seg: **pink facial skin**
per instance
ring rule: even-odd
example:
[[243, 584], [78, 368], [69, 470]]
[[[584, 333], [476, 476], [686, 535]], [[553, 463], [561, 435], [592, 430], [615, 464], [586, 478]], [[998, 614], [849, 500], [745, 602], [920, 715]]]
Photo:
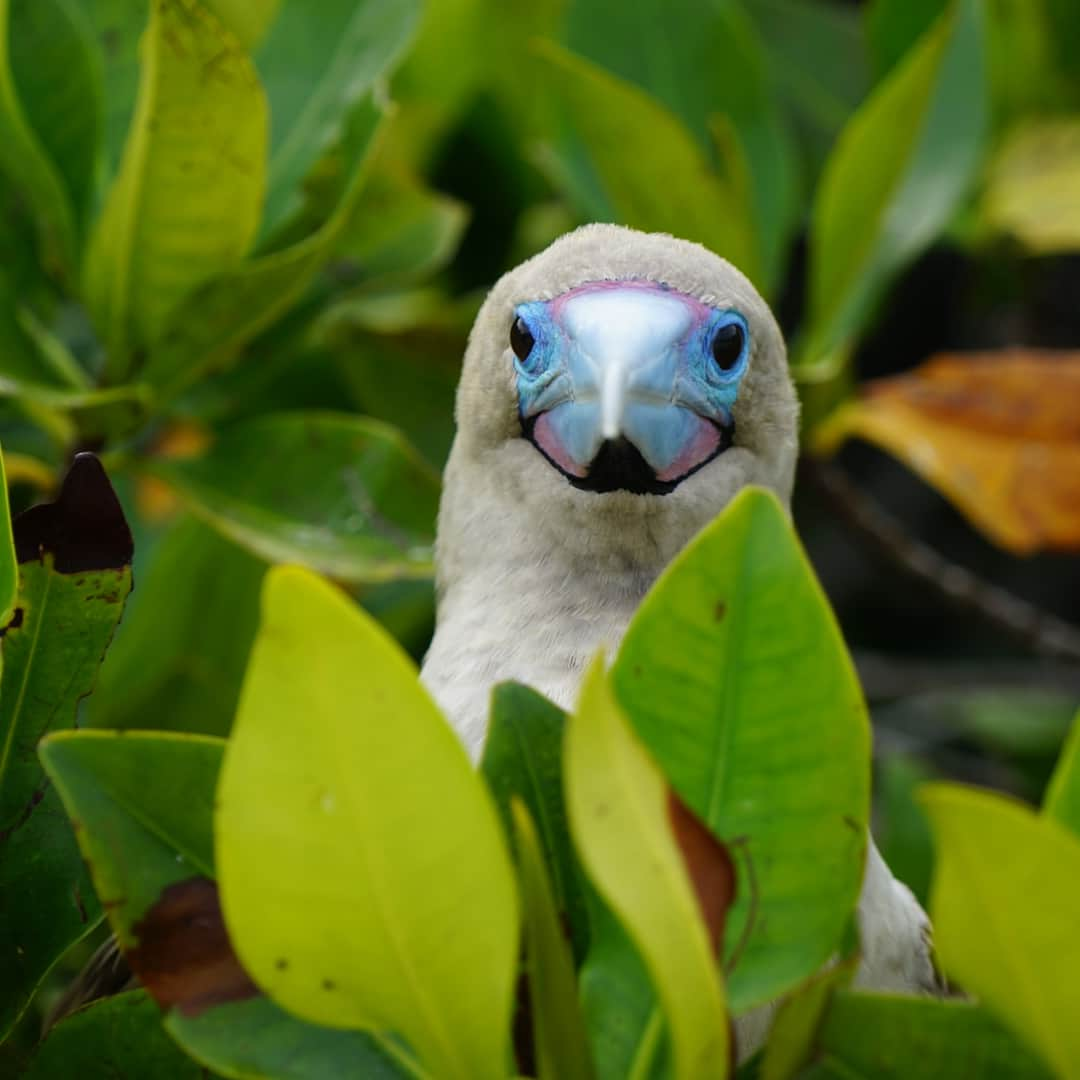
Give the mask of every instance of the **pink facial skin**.
[[533, 429], [533, 438], [542, 451], [561, 469], [568, 474], [583, 479], [587, 474], [587, 469], [577, 464], [566, 452], [551, 426], [550, 414], [544, 413], [538, 417]]
[[667, 469], [657, 472], [657, 479], [663, 482], [672, 482], [686, 475], [713, 455], [719, 447], [721, 439], [720, 431], [711, 423], [703, 419], [699, 421], [698, 429], [694, 437], [679, 456]]

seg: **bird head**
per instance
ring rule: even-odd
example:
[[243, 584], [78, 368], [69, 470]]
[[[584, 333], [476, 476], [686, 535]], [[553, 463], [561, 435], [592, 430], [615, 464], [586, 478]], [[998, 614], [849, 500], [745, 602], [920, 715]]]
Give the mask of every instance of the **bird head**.
[[[479, 312], [469, 340], [457, 400], [458, 432], [448, 468], [441, 532], [455, 514], [509, 513], [564, 547], [594, 552], [601, 534], [624, 563], [666, 561], [747, 483], [762, 484], [789, 499], [797, 450], [797, 402], [788, 373], [784, 341], [769, 308], [745, 276], [726, 261], [695, 243], [610, 225], [589, 225], [569, 234], [506, 275], [494, 287]], [[448, 509], [450, 501], [473, 505], [473, 511]]]

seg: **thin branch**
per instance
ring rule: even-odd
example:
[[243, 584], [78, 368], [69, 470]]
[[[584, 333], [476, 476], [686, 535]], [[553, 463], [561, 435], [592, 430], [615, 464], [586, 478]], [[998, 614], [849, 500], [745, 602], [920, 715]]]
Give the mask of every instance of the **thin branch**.
[[1008, 634], [1035, 652], [1051, 658], [1080, 663], [1080, 630], [1066, 622], [995, 585], [980, 578], [965, 568], [948, 560], [938, 552], [910, 534], [851, 480], [839, 466], [814, 459], [808, 471], [813, 481], [848, 524], [868, 539], [901, 570], [932, 587], [957, 608], [971, 612]]

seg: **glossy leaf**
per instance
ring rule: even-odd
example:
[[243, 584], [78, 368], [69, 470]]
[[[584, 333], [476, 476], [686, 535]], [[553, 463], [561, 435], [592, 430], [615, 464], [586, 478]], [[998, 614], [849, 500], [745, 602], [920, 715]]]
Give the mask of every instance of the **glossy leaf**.
[[580, 858], [592, 882], [620, 919], [641, 955], [659, 998], [670, 1039], [675, 1080], [726, 1075], [730, 1045], [723, 987], [690, 881], [668, 821], [667, 788], [664, 778], [633, 734], [607, 684], [602, 661], [596, 660], [585, 679], [579, 703], [569, 727], [566, 742], [566, 788], [571, 831]]
[[1080, 1070], [1080, 1032], [1074, 1020], [1080, 1013], [1080, 984], [1074, 974], [1080, 967], [1080, 928], [1075, 917], [1077, 897], [1080, 893], [1080, 839], [1050, 816], [1039, 816], [1025, 806], [1001, 796], [956, 785], [934, 784], [924, 787], [922, 800], [931, 822], [937, 855], [930, 912], [935, 931], [935, 951], [945, 972], [977, 997], [1063, 1077]]
[[264, 188], [268, 106], [253, 66], [231, 33], [196, 0], [155, 0], [142, 44], [139, 94], [121, 165], [94, 231], [84, 270], [85, 297], [109, 351], [107, 370], [114, 379], [123, 379], [131, 371], [133, 350], [143, 350], [156, 341], [179, 304], [210, 279], [236, 265], [254, 240]]
[[1071, 731], [1063, 747], [1044, 799], [1044, 811], [1073, 831], [1080, 839], [1080, 713], [1073, 722]]
[[79, 700], [90, 691], [131, 586], [131, 539], [119, 504], [99, 463], [90, 455], [80, 455], [70, 470], [57, 501], [24, 511], [14, 522], [14, 540], [19, 563], [19, 586], [13, 615], [3, 631], [3, 682], [0, 688], [0, 966], [6, 973], [0, 987], [0, 1033], [6, 1033], [28, 1002], [41, 979], [64, 951], [96, 925], [101, 915], [74, 840], [36, 756], [36, 744], [44, 734], [73, 725]]
[[[75, 263], [76, 229], [74, 210], [60, 173], [48, 153], [39, 135], [32, 127], [15, 81], [13, 56], [15, 17], [23, 0], [1, 0], [0, 5], [0, 164], [16, 183], [21, 194], [28, 202], [43, 238], [45, 259], [70, 268]], [[62, 34], [68, 27], [59, 22], [58, 32]]]
[[725, 944], [729, 999], [736, 1014], [775, 997], [816, 971], [839, 947], [861, 886], [869, 804], [869, 730], [860, 688], [830, 608], [786, 516], [774, 496], [759, 489], [746, 489], [694, 540], [661, 577], [633, 618], [613, 668], [614, 691], [637, 731], [683, 800], [731, 848], [739, 867], [739, 887]]
[[431, 574], [431, 550], [439, 488], [437, 476], [393, 429], [376, 421], [335, 413], [281, 413], [261, 416], [228, 429], [203, 457], [153, 463], [151, 471], [175, 488], [195, 512], [224, 534], [268, 561], [291, 561], [307, 565], [341, 579], [360, 582]]
[[297, 568], [272, 569], [264, 585], [263, 615], [219, 789], [216, 834], [224, 913], [241, 960], [270, 997], [300, 1017], [332, 1027], [394, 1029], [412, 1046], [427, 1068], [440, 1076], [503, 1077], [517, 949], [517, 905], [511, 868], [492, 803], [456, 737], [419, 683], [414, 666], [380, 628], [330, 585]]
[[392, 1064], [396, 1058], [371, 1035], [316, 1028], [286, 1013], [256, 991], [236, 961], [224, 931], [213, 883], [214, 859], [211, 816], [224, 747], [222, 740], [195, 736], [142, 732], [76, 732], [54, 736], [43, 744], [42, 757], [79, 829], [80, 843], [129, 962], [165, 1010], [165, 1028], [195, 1059], [229, 1077], [261, 1076], [271, 1080], [304, 1080], [313, 1075], [332, 1075], [355, 1080], [409, 1075]]
[[10, 0], [10, 40], [12, 76], [29, 125], [58, 176], [70, 209], [74, 243], [80, 243], [86, 222], [94, 177], [102, 108], [101, 73], [88, 22], [77, 0]]
[[593, 1074], [578, 998], [572, 957], [560, 923], [539, 837], [525, 804], [515, 798], [511, 806], [525, 920], [525, 947], [539, 1080], [589, 1080]]
[[558, 94], [584, 143], [608, 199], [621, 223], [646, 231], [662, 231], [702, 243], [740, 267], [751, 279], [760, 276], [760, 264], [751, 225], [752, 216], [746, 191], [738, 181], [726, 178], [711, 169], [703, 151], [676, 117], [642, 91], [582, 59], [548, 42], [537, 47], [549, 68], [552, 93]]
[[988, 229], [1012, 236], [1028, 251], [1034, 254], [1068, 253], [1080, 250], [1080, 129], [1080, 121], [1074, 118], [1034, 121], [1014, 129], [1007, 137], [990, 169], [981, 205], [982, 222]]
[[415, 28], [420, 8], [418, 0], [328, 0], [319, 6], [319, 19], [312, 19], [310, 6], [302, 0], [283, 0], [277, 17], [255, 60], [271, 101], [271, 137], [267, 195], [260, 234], [265, 241], [301, 206], [301, 183], [322, 155], [341, 137], [352, 109], [370, 92], [376, 80], [389, 72], [402, 53]]
[[850, 436], [866, 439], [892, 453], [950, 499], [972, 524], [1000, 546], [1021, 555], [1044, 549], [1074, 549], [1080, 546], [1080, 426], [1073, 403], [1080, 392], [1080, 353], [1031, 350], [1009, 350], [996, 353], [946, 354], [932, 358], [911, 373], [867, 384], [863, 397], [838, 410], [817, 430], [814, 439], [818, 452], [831, 453]]
[[909, 996], [894, 996], [840, 991], [832, 997], [816, 1039], [817, 1064], [801, 1075], [809, 1080], [899, 1080], [917, 1077], [923, 1080], [1049, 1080], [1051, 1074], [1025, 1045], [1004, 1029], [984, 1008], [968, 1002]]
[[56, 1080], [61, 1077], [77, 1077], [81, 1080], [115, 1080], [128, 1077], [151, 1077], [155, 1080], [203, 1080], [206, 1074], [199, 1064], [183, 1053], [162, 1028], [158, 1008], [144, 991], [133, 991], [100, 1000], [64, 1019], [48, 1034], [24, 1075], [24, 1080]]
[[927, 247], [948, 221], [969, 186], [980, 163], [987, 123], [986, 112], [981, 4], [976, 0], [956, 0], [850, 119], [832, 153], [819, 185], [812, 213], [808, 335], [801, 349], [801, 364], [831, 367], [866, 321], [875, 301], [894, 274]]
[[525, 806], [537, 830], [557, 910], [567, 919], [577, 956], [583, 956], [588, 940], [588, 923], [581, 873], [572, 849], [563, 797], [562, 761], [565, 713], [540, 694], [521, 684], [505, 683], [495, 687], [492, 698], [491, 720], [480, 766], [509, 835], [515, 835], [510, 805], [517, 799]]
[[3, 454], [0, 451], [0, 625], [7, 626], [13, 610], [18, 588], [18, 571], [11, 526], [10, 509]]
[[336, 163], [341, 191], [329, 214], [306, 238], [272, 253], [250, 259], [209, 281], [182, 304], [170, 318], [147, 362], [145, 378], [160, 388], [163, 397], [174, 396], [205, 374], [227, 364], [242, 348], [288, 310], [303, 294], [329, 257], [351, 215], [366, 176], [366, 168], [384, 117], [384, 109], [371, 95], [356, 107], [350, 120], [349, 137]]

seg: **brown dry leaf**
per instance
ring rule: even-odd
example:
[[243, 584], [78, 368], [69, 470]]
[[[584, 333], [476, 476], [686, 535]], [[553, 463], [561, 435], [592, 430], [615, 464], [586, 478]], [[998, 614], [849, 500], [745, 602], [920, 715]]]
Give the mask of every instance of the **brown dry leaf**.
[[1080, 352], [1015, 349], [989, 353], [941, 354], [908, 374], [868, 383], [861, 398], [845, 405], [824, 422], [811, 440], [815, 453], [830, 455], [849, 437], [859, 437], [879, 446], [900, 459], [948, 498], [996, 544], [1020, 555], [1045, 549], [1080, 550]]
[[237, 959], [223, 921], [216, 882], [200, 877], [174, 883], [166, 888], [159, 899], [135, 928], [140, 943], [126, 955], [129, 965], [143, 986], [163, 1009], [175, 1007], [186, 1017], [196, 1017], [211, 1006], [247, 999], [260, 993]]
[[726, 916], [735, 898], [736, 872], [734, 863], [726, 847], [686, 805], [673, 790], [668, 790], [668, 813], [671, 827], [693, 887], [696, 898], [716, 956], [721, 954]]

